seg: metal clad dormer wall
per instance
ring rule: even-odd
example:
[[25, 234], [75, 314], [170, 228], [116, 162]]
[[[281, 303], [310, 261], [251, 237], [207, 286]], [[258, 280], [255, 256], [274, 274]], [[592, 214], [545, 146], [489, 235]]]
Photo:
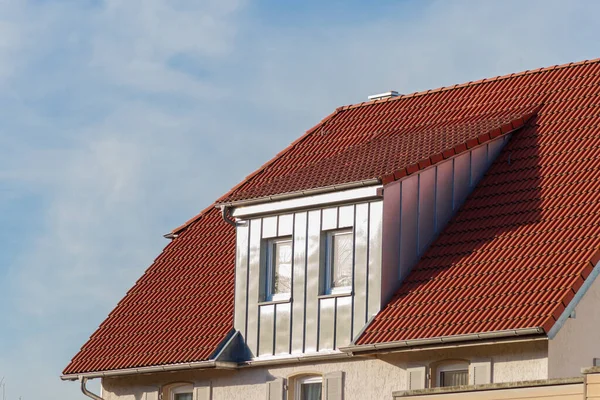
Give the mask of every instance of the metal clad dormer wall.
[[[240, 331], [253, 357], [265, 357], [277, 355], [314, 353], [321, 351], [330, 351], [349, 344], [370, 318], [381, 309], [382, 215], [383, 203], [380, 199], [253, 218], [238, 222], [236, 252], [236, 284], [234, 325], [236, 330]], [[323, 296], [320, 292], [320, 278], [323, 265], [323, 237], [326, 230], [352, 228], [354, 238], [353, 283], [354, 287], [351, 295]], [[293, 270], [292, 293], [290, 301], [261, 302], [261, 275], [264, 261], [261, 248], [269, 237], [293, 236]]]
[[386, 185], [384, 189], [383, 214], [383, 250], [381, 303], [386, 304], [397, 288], [399, 284], [408, 274], [432, 242], [444, 228], [483, 176], [504, 145], [509, 140], [509, 136], [504, 136], [428, 168], [406, 178]]

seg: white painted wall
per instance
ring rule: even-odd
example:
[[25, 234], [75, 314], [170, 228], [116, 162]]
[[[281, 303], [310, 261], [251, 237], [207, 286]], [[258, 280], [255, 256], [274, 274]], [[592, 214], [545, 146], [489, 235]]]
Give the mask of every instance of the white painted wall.
[[575, 318], [569, 318], [552, 341], [549, 341], [549, 378], [570, 377], [581, 376], [581, 368], [592, 367], [594, 358], [600, 358], [600, 279], [597, 278], [575, 309], [576, 314]]
[[104, 378], [103, 383], [104, 400], [144, 400], [144, 391], [157, 390], [160, 386], [175, 382], [211, 381], [213, 388], [213, 400], [237, 400], [264, 399], [266, 391], [265, 382], [280, 377], [285, 378], [300, 373], [326, 373], [340, 371], [345, 371], [344, 400], [391, 399], [393, 391], [406, 390], [407, 366], [416, 364], [425, 365], [445, 359], [456, 358], [470, 359], [485, 358], [493, 360], [493, 382], [507, 382], [543, 379], [547, 378], [547, 341], [538, 341], [444, 349], [414, 351], [374, 356], [368, 358], [358, 357], [331, 362], [325, 362], [268, 367], [253, 367], [236, 370], [198, 370], [116, 378]]

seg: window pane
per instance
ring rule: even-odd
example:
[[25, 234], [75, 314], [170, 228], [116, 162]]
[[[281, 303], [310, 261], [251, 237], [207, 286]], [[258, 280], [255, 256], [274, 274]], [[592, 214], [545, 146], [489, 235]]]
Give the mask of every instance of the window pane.
[[306, 383], [301, 385], [300, 390], [301, 391], [300, 396], [300, 400], [321, 400], [322, 383]]
[[352, 255], [353, 257], [352, 232], [341, 234], [336, 234], [332, 236], [332, 252], [331, 256], [332, 260], [331, 287], [343, 287], [352, 285]]
[[444, 387], [451, 386], [457, 386], [468, 385], [468, 370], [457, 370], [455, 371], [444, 371], [440, 373], [440, 386]]
[[174, 399], [177, 400], [192, 400], [192, 393], [178, 393], [174, 395]]
[[290, 293], [291, 291], [292, 258], [292, 245], [291, 241], [274, 242], [274, 259], [273, 294], [282, 293]]

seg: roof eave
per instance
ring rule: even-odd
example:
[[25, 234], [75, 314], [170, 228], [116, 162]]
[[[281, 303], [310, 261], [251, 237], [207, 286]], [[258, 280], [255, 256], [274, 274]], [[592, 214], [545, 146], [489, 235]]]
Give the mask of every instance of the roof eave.
[[207, 360], [205, 361], [175, 364], [143, 367], [90, 372], [69, 374], [61, 375], [61, 380], [71, 380], [69, 381], [79, 380], [82, 378], [92, 379], [96, 378], [113, 377], [140, 374], [145, 374], [163, 372], [176, 371], [192, 369], [208, 369], [212, 368], [217, 369], [233, 369], [237, 367], [237, 363], [233, 362], [229, 362], [212, 360]]
[[353, 344], [339, 349], [343, 352], [353, 353], [362, 352], [371, 352], [381, 350], [386, 350], [401, 349], [410, 347], [425, 346], [440, 344], [449, 344], [459, 342], [466, 342], [493, 339], [504, 338], [545, 335], [544, 329], [539, 327], [529, 328], [507, 330], [481, 333], [449, 336], [420, 339], [415, 339], [399, 341], [359, 345]]
[[284, 193], [257, 198], [234, 201], [219, 203], [215, 203], [215, 207], [236, 207], [260, 204], [277, 201], [286, 200], [308, 196], [319, 194], [323, 194], [369, 186], [381, 185], [381, 180], [378, 178], [373, 178], [359, 181], [315, 188]]

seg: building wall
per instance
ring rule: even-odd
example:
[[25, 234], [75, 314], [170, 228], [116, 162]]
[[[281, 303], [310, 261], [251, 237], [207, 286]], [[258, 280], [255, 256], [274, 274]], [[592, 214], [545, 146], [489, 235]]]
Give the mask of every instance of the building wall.
[[553, 339], [549, 341], [549, 376], [553, 378], [572, 377], [581, 375], [581, 368], [593, 366], [593, 358], [600, 358], [600, 313], [599, 309], [600, 301], [600, 279], [596, 279], [575, 309], [575, 318], [569, 318]]
[[266, 382], [278, 378], [287, 378], [296, 374], [307, 373], [318, 373], [323, 374], [339, 371], [344, 371], [344, 400], [391, 399], [393, 391], [406, 390], [407, 375], [406, 368], [415, 364], [425, 365], [446, 359], [479, 359], [484, 358], [492, 360], [494, 382], [510, 382], [543, 379], [547, 379], [547, 350], [545, 341], [539, 341], [445, 349], [424, 350], [367, 357], [355, 357], [336, 361], [266, 367], [249, 367], [236, 370], [198, 370], [116, 378], [104, 378], [103, 383], [104, 400], [144, 400], [152, 397], [144, 393], [156, 392], [164, 385], [175, 382], [191, 382], [210, 381], [212, 385], [212, 400], [242, 400], [266, 398]]
[[[382, 200], [372, 201], [256, 218], [239, 221], [237, 229], [235, 309], [234, 327], [241, 333], [253, 357], [260, 357], [287, 354], [315, 353], [348, 345], [370, 318], [381, 309], [381, 274]], [[354, 253], [353, 290], [350, 294], [322, 296], [320, 290], [324, 231], [353, 227], [354, 241]], [[261, 301], [261, 276], [264, 266], [264, 243], [268, 238], [290, 236], [293, 240], [293, 277], [291, 298], [287, 301]]]

